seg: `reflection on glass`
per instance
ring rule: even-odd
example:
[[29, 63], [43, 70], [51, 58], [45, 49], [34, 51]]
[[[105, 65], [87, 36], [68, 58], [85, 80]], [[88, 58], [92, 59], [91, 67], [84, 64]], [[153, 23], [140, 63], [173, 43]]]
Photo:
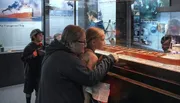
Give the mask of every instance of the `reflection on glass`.
[[106, 36], [105, 40], [106, 44], [111, 44], [115, 45], [116, 39], [115, 31], [116, 25], [116, 0], [110, 0], [112, 1], [106, 0], [89, 0], [88, 2], [80, 1], [78, 1], [78, 11], [82, 11], [80, 12], [78, 12], [79, 17], [78, 18], [78, 25], [86, 29], [93, 26], [100, 28], [104, 30]]
[[53, 41], [52, 40], [55, 34], [59, 33], [60, 34], [61, 34], [63, 30], [66, 26], [70, 24], [74, 24], [74, 1], [64, 0], [49, 0], [49, 4], [52, 8], [51, 10], [50, 8], [49, 15], [49, 35], [46, 36], [46, 40], [47, 38], [49, 41]]
[[[141, 48], [149, 49], [157, 51], [163, 51], [161, 41], [163, 40], [161, 40], [164, 35], [167, 35], [167, 29], [168, 21], [172, 19], [175, 17], [172, 18], [172, 14], [170, 13], [158, 13], [156, 10], [157, 7], [165, 7], [169, 6], [170, 2], [169, 0], [135, 0], [133, 4], [131, 6], [133, 14], [133, 18], [134, 24], [133, 23], [134, 29], [134, 33], [132, 34], [133, 38], [132, 42], [134, 47]], [[167, 46], [170, 44], [166, 45]], [[166, 52], [165, 48], [164, 49]]]
[[179, 47], [180, 43], [180, 22], [179, 18], [180, 16], [180, 12], [170, 12], [172, 13], [167, 12], [167, 13], [164, 14], [170, 14], [169, 20], [166, 21], [168, 21], [165, 35], [162, 37], [162, 40], [165, 38], [169, 37], [170, 38], [168, 42], [167, 40], [163, 42], [162, 43], [162, 47], [166, 45], [168, 43], [169, 43], [168, 52], [170, 52], [174, 54], [180, 54], [180, 45]]

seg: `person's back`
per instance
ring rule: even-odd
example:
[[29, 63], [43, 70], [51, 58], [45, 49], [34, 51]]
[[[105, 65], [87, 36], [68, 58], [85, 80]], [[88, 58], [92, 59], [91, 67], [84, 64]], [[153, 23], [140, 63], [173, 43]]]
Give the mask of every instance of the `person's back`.
[[[82, 86], [75, 82], [74, 83], [72, 79], [71, 81], [71, 77], [70, 78], [65, 75], [67, 75], [74, 77], [76, 77], [76, 73], [75, 72], [73, 73], [74, 70], [72, 70], [75, 65], [76, 67], [76, 63], [74, 62], [78, 62], [79, 66], [84, 66], [79, 62], [81, 62], [73, 53], [69, 52], [69, 53], [64, 51], [63, 48], [65, 47], [62, 47], [62, 50], [59, 50], [49, 55], [52, 55], [50, 56], [45, 56], [45, 61], [43, 64], [42, 69], [43, 67], [40, 88], [40, 93], [41, 93], [39, 98], [43, 97], [42, 98], [44, 99], [40, 99], [40, 102], [38, 103], [82, 103], [84, 98], [82, 98], [83, 96], [82, 90]], [[83, 79], [81, 78], [77, 76], [77, 79]], [[51, 43], [50, 47], [55, 44]], [[47, 51], [47, 53], [51, 52], [52, 51]], [[57, 41], [52, 41], [55, 42], [59, 42]], [[63, 64], [67, 64], [68, 65], [63, 65]], [[61, 45], [61, 43], [58, 44]], [[48, 62], [48, 66], [47, 64]], [[58, 66], [59, 65], [61, 66]]]

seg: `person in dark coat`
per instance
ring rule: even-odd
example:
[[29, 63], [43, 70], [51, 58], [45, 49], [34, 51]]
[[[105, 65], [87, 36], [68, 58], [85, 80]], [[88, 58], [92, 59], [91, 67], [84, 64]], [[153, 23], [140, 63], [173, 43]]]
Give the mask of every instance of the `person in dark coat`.
[[96, 84], [105, 76], [108, 71], [118, 59], [118, 56], [113, 54], [108, 56], [101, 61], [96, 67], [96, 68], [91, 71], [88, 68], [84, 62], [80, 58], [80, 54], [84, 53], [84, 49], [86, 46], [86, 37], [84, 29], [83, 29], [78, 26], [72, 25], [67, 25], [62, 33], [62, 37], [60, 41], [54, 40], [46, 49], [46, 53], [44, 59], [42, 63], [42, 67], [41, 78], [39, 87], [38, 98], [38, 103], [84, 103], [83, 85], [84, 86], [92, 86]]
[[44, 54], [43, 47], [42, 43], [43, 37], [42, 31], [38, 29], [34, 29], [30, 34], [31, 42], [26, 46], [24, 50], [21, 58], [24, 63], [25, 72], [24, 91], [25, 95], [26, 93], [26, 103], [30, 103], [31, 99], [31, 95], [34, 89], [36, 91], [36, 95], [38, 91], [38, 87], [40, 76], [41, 68], [41, 64]]

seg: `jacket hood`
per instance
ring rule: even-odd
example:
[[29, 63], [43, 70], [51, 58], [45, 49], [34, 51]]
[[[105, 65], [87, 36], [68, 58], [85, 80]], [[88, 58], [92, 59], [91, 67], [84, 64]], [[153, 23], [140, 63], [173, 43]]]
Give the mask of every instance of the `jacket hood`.
[[72, 53], [70, 49], [64, 46], [61, 41], [55, 40], [53, 41], [52, 41], [48, 47], [47, 47], [45, 51], [46, 51], [46, 55], [52, 54], [53, 52], [61, 50], [63, 51], [70, 52]]

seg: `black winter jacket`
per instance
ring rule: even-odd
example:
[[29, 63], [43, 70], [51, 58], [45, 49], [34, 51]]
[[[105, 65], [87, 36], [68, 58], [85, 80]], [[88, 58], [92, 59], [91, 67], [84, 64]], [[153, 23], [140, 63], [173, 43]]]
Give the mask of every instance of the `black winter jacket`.
[[92, 86], [96, 84], [104, 77], [115, 61], [112, 55], [109, 56], [102, 60], [102, 62], [98, 64], [94, 70], [90, 71], [89, 70], [81, 60], [67, 48], [62, 45], [62, 43], [58, 41], [53, 41], [46, 50], [46, 54], [43, 61], [41, 76], [40, 85], [38, 96], [38, 103], [84, 103], [84, 96], [82, 87], [83, 85], [88, 86]]
[[[41, 68], [41, 64], [44, 54], [43, 52], [42, 54], [42, 50], [40, 54], [39, 55], [38, 51], [43, 49], [43, 46], [41, 45], [37, 45], [36, 43], [32, 42], [30, 42], [25, 48], [22, 55], [21, 59], [24, 63], [25, 73], [25, 79], [35, 79], [33, 80], [41, 78], [40, 77]], [[38, 54], [36, 57], [35, 56], [34, 58], [33, 53], [36, 49]]]

